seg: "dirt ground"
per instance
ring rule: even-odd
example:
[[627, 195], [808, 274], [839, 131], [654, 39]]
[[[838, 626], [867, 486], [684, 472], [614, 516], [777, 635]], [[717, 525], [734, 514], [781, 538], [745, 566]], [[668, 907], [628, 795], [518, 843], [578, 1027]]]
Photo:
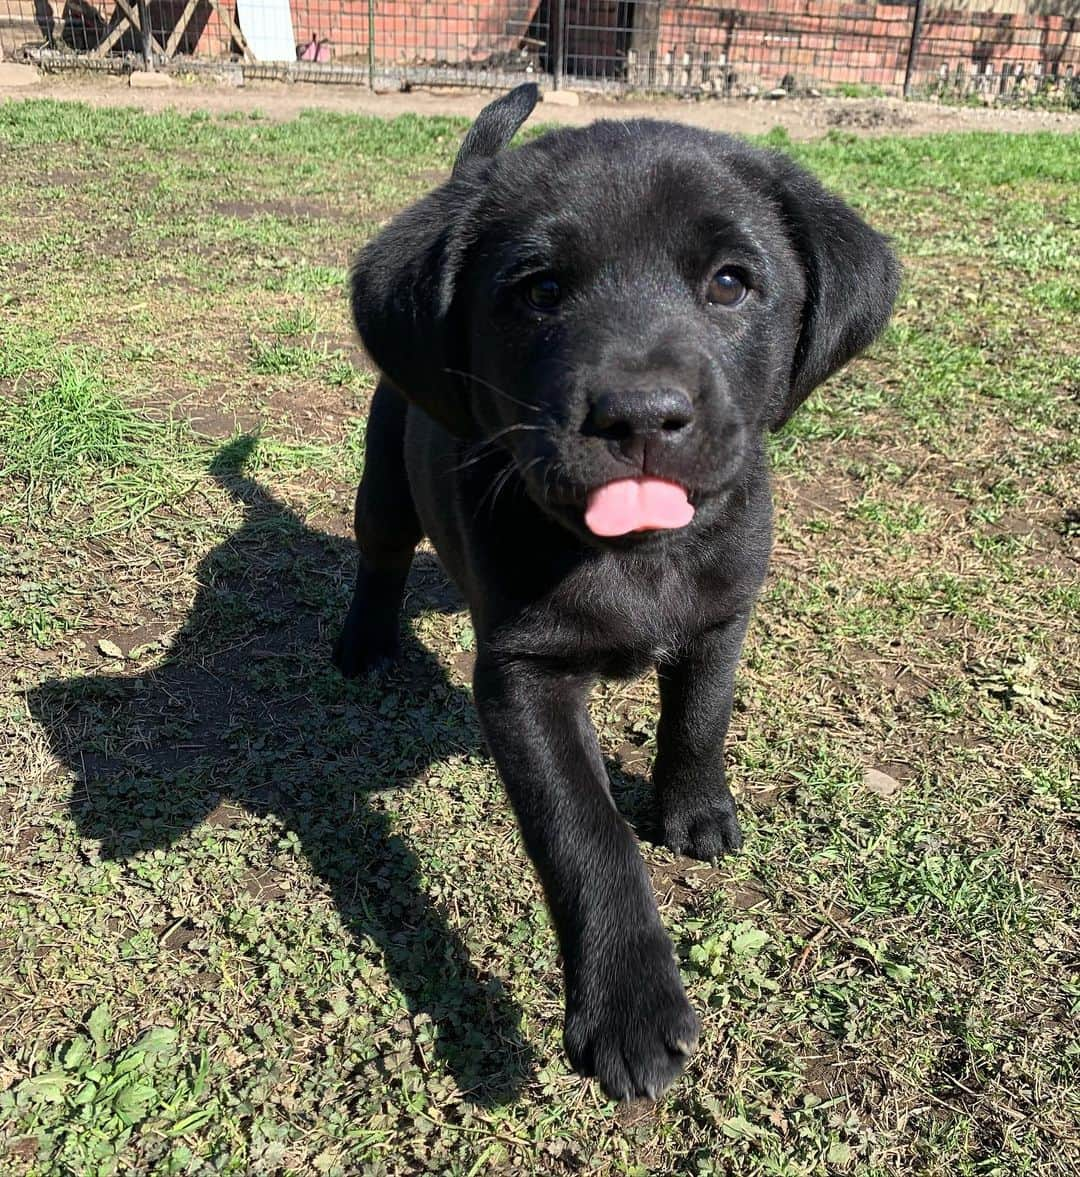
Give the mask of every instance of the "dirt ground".
[[[150, 118], [115, 108], [68, 113], [0, 95], [0, 1173], [1080, 1174], [1077, 988], [1067, 980], [1080, 954], [1080, 870], [1075, 780], [1077, 240], [1080, 151], [1063, 134], [948, 136], [879, 144], [845, 135], [798, 153], [910, 259], [896, 323], [871, 353], [837, 376], [770, 445], [777, 509], [773, 565], [748, 636], [733, 708], [728, 767], [749, 837], [740, 859], [712, 865], [678, 857], [657, 843], [649, 767], [660, 712], [653, 678], [600, 685], [590, 703], [612, 796], [639, 838], [703, 1032], [689, 1073], [666, 1100], [614, 1109], [571, 1072], [562, 1049], [563, 983], [552, 926], [498, 781], [468, 691], [477, 638], [459, 599], [424, 550], [409, 583], [401, 664], [385, 677], [341, 682], [329, 666], [350, 594], [356, 547], [349, 537], [372, 383], [355, 358], [343, 282], [353, 252], [390, 213], [445, 176], [459, 136], [399, 121], [292, 119], [305, 106], [392, 115], [406, 109], [469, 116], [491, 95], [372, 95], [312, 84], [241, 89], [177, 83], [158, 93], [67, 77], [28, 85], [19, 94], [82, 99], [94, 106], [213, 111], [216, 117]], [[802, 138], [834, 125], [859, 130], [1080, 126], [1080, 120], [874, 103], [547, 105], [537, 119], [646, 111], [708, 119], [706, 126], [765, 131], [778, 122]]]
[[[675, 98], [623, 101], [580, 94], [580, 106], [567, 106], [546, 101], [539, 112], [544, 121], [577, 126], [605, 117], [660, 117], [721, 131], [758, 135], [780, 125], [795, 139], [816, 139], [836, 127], [859, 134], [913, 134], [950, 131], [999, 130], [1018, 132], [1080, 130], [1080, 113], [1024, 109], [965, 107], [887, 99], [682, 100]], [[131, 88], [126, 78], [105, 76], [44, 76], [33, 86], [7, 90], [0, 84], [0, 98], [25, 96], [82, 101], [96, 107], [131, 106], [151, 112], [172, 108], [183, 111], [203, 110], [212, 113], [260, 112], [271, 119], [286, 120], [309, 108], [392, 117], [405, 112], [473, 118], [492, 97], [492, 91], [457, 91], [441, 89], [373, 93], [359, 86], [249, 81], [244, 87], [206, 79], [177, 79], [162, 89]]]

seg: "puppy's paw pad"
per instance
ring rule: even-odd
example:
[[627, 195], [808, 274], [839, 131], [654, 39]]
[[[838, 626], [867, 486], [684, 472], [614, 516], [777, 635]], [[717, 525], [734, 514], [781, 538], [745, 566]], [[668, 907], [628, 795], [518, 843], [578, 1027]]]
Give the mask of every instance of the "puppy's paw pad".
[[672, 960], [653, 962], [660, 966], [627, 976], [595, 1002], [587, 1001], [568, 1012], [565, 1037], [567, 1053], [574, 1068], [582, 1074], [596, 1077], [605, 1095], [614, 1100], [657, 1099], [676, 1081], [697, 1043], [701, 1023], [687, 999]]
[[398, 641], [374, 643], [358, 641], [343, 633], [334, 646], [332, 656], [332, 663], [346, 679], [352, 679], [367, 674], [379, 674], [388, 670], [401, 658], [401, 650]]
[[663, 844], [676, 853], [704, 861], [718, 858], [741, 849], [744, 840], [741, 828], [733, 809], [718, 808], [694, 815], [677, 814], [663, 818]]

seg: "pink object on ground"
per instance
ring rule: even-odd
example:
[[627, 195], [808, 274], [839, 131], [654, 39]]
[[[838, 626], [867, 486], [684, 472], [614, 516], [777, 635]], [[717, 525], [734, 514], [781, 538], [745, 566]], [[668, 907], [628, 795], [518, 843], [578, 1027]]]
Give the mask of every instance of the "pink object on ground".
[[656, 478], [641, 477], [613, 481], [590, 492], [585, 515], [586, 526], [597, 536], [609, 537], [650, 530], [672, 529], [684, 526], [693, 518], [695, 510], [688, 500], [686, 490], [677, 484]]
[[317, 39], [316, 34], [312, 34], [311, 40], [302, 47], [298, 47], [298, 59], [303, 61], [324, 63], [330, 60], [330, 51], [327, 41]]

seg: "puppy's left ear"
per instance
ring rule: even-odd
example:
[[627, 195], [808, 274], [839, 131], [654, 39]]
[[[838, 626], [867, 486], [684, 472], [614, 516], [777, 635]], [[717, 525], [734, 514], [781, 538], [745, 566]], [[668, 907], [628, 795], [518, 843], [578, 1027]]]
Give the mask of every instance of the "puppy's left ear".
[[788, 393], [769, 423], [774, 431], [782, 427], [811, 391], [876, 339], [888, 322], [900, 284], [901, 268], [883, 236], [871, 228], [843, 200], [826, 191], [814, 177], [783, 156], [776, 156], [773, 177], [789, 234], [802, 262], [807, 287]]
[[513, 136], [533, 111], [539, 99], [539, 86], [534, 83], [526, 83], [516, 87], [503, 96], [484, 107], [464, 137], [454, 164], [453, 175], [457, 176], [474, 160], [491, 158], [509, 144]]

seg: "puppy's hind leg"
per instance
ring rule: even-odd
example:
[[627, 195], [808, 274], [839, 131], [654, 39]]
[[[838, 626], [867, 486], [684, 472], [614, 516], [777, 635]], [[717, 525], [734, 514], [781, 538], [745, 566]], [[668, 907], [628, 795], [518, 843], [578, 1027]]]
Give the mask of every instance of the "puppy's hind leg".
[[376, 388], [367, 426], [364, 470], [356, 497], [355, 531], [360, 554], [356, 583], [352, 601], [341, 633], [334, 647], [333, 662], [348, 679], [390, 663], [400, 655], [400, 613], [407, 577], [422, 530], [412, 499], [405, 466], [403, 446], [407, 405], [403, 398], [384, 381]]

